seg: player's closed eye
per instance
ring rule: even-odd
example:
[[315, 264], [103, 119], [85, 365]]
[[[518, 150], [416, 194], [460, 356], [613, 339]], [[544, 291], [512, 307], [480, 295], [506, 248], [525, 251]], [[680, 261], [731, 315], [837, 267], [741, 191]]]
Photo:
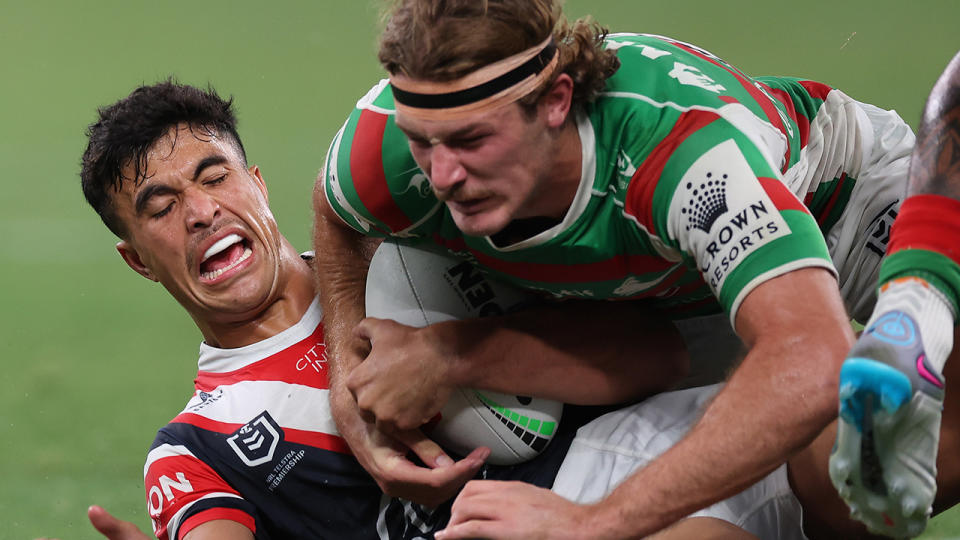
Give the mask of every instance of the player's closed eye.
[[175, 201], [172, 201], [166, 205], [163, 209], [158, 212], [151, 214], [152, 219], [159, 219], [167, 215], [172, 209]]
[[211, 186], [218, 185], [222, 183], [226, 180], [227, 174], [225, 173], [213, 179], [204, 182], [204, 185]]
[[450, 146], [466, 149], [473, 149], [477, 147], [482, 143], [485, 138], [485, 135], [479, 135], [455, 140], [450, 143]]

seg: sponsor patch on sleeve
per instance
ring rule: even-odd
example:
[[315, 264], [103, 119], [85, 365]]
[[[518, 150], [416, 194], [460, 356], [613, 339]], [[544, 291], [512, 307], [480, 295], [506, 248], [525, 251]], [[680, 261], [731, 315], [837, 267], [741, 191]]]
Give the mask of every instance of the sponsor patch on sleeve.
[[708, 150], [689, 167], [678, 185], [670, 210], [671, 229], [677, 235], [681, 248], [695, 255], [701, 274], [718, 297], [728, 275], [748, 257], [770, 242], [790, 234], [791, 230], [770, 198], [761, 185], [752, 169], [732, 138]]

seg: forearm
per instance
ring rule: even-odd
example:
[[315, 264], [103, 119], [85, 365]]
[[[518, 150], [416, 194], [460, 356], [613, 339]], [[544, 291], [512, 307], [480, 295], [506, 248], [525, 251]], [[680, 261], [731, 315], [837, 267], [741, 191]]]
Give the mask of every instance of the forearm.
[[454, 385], [531, 395], [583, 405], [616, 403], [637, 399], [667, 389], [687, 374], [688, 360], [682, 339], [672, 324], [636, 303], [582, 302], [566, 302], [498, 317], [441, 323], [429, 327], [430, 338], [449, 345], [450, 375]]
[[[770, 378], [763, 388], [739, 384], [734, 376], [706, 410], [703, 417], [685, 439], [623, 484], [602, 503], [603, 514], [612, 513], [620, 531], [640, 531], [642, 536], [661, 529], [692, 513], [729, 497], [758, 481], [782, 463], [792, 454], [810, 442], [827, 424], [836, 407], [814, 407], [809, 403], [798, 404], [795, 397], [785, 399], [780, 387], [788, 378]], [[802, 414], [798, 414], [798, 405], [802, 407]], [[611, 537], [622, 536], [619, 532]]]
[[[747, 356], [722, 390], [706, 409], [703, 416], [684, 439], [625, 482], [597, 507], [598, 523], [610, 523], [610, 537], [627, 537], [654, 532], [699, 509], [729, 497], [759, 480], [816, 437], [837, 414], [836, 390], [840, 364], [853, 341], [853, 335], [837, 294], [800, 294], [812, 300], [805, 305], [789, 301], [797, 298], [775, 288], [765, 292], [770, 308], [754, 310], [747, 325], [738, 317], [738, 327], [748, 327], [741, 335], [751, 347]], [[777, 293], [786, 294], [782, 303], [777, 302]], [[832, 277], [819, 270], [825, 277], [835, 286]], [[748, 309], [749, 296], [741, 310]]]
[[[348, 372], [359, 359], [358, 354], [363, 351], [363, 341], [352, 337], [353, 328], [364, 316], [364, 294], [369, 261], [380, 240], [363, 236], [344, 225], [328, 206], [321, 193], [314, 193], [315, 218], [313, 236], [315, 257], [314, 268], [317, 289], [323, 311], [325, 342], [331, 368], [331, 382], [339, 378], [343, 372]], [[355, 354], [342, 354], [348, 350]]]
[[353, 335], [353, 329], [364, 316], [364, 294], [369, 261], [380, 240], [365, 237], [346, 227], [333, 213], [320, 193], [315, 193], [314, 199], [315, 211], [314, 240], [316, 284], [323, 312], [324, 336], [329, 369], [328, 375], [331, 392], [331, 405], [335, 412], [335, 419], [342, 430], [341, 419], [348, 415], [338, 414], [357, 410], [345, 384], [346, 376], [362, 359], [366, 353], [368, 344]]
[[235, 540], [254, 539], [253, 533], [245, 526], [237, 522], [224, 519], [219, 520], [215, 520], [204, 523], [191, 530], [184, 538], [184, 540]]

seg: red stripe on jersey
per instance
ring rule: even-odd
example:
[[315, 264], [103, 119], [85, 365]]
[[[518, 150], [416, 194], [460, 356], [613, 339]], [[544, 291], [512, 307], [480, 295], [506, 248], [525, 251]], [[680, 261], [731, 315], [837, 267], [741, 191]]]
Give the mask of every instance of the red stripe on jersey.
[[[824, 84], [812, 81], [798, 81], [800, 85], [804, 88], [811, 97], [816, 99], [825, 100], [832, 88]], [[810, 119], [799, 113], [796, 118], [800, 130], [801, 142], [801, 148], [806, 147], [808, 139], [810, 127]]]
[[350, 170], [356, 191], [364, 206], [371, 214], [390, 228], [393, 233], [409, 228], [413, 224], [402, 210], [396, 205], [384, 175], [381, 150], [383, 137], [388, 116], [369, 110], [363, 110], [358, 120], [350, 150]]
[[778, 210], [797, 210], [809, 214], [809, 211], [801, 202], [781, 181], [771, 178], [759, 177], [758, 179], [762, 187], [774, 204]]
[[[778, 111], [770, 99], [751, 81], [735, 70], [711, 57], [704, 54], [680, 42], [671, 42], [684, 50], [723, 69], [735, 77], [741, 85], [760, 106], [770, 123], [782, 133], [787, 140], [789, 140], [788, 134]], [[790, 163], [790, 147], [788, 143], [785, 155], [785, 163]]]
[[693, 110], [681, 114], [670, 133], [654, 148], [635, 172], [629, 183], [624, 210], [625, 214], [633, 217], [653, 235], [657, 235], [652, 209], [654, 193], [667, 162], [677, 149], [690, 135], [719, 118], [716, 113], [705, 111]]
[[[796, 122], [799, 128], [800, 146], [801, 149], [805, 147], [809, 136], [809, 120], [797, 113], [792, 99], [788, 93], [780, 89], [776, 89], [760, 82], [757, 82], [786, 107], [788, 116]], [[789, 158], [784, 167], [784, 171], [789, 165]]]
[[[193, 456], [176, 454], [160, 457], [150, 463], [144, 481], [148, 499], [153, 488], [157, 487], [161, 493], [172, 493], [174, 501], [179, 496], [183, 496], [189, 501], [198, 499], [206, 493], [217, 492], [224, 492], [239, 496], [238, 492], [222, 479], [210, 466]], [[170, 485], [175, 481], [178, 485]], [[161, 483], [162, 478], [168, 479]]]
[[[284, 440], [294, 443], [345, 454], [351, 454], [349, 447], [339, 435], [282, 427]], [[209, 431], [225, 434], [230, 434], [235, 432], [245, 424], [239, 423], [220, 422], [194, 413], [181, 413], [170, 422], [173, 423], [185, 423]]]
[[564, 283], [594, 281], [606, 281], [622, 278], [629, 274], [641, 274], [666, 270], [675, 264], [660, 257], [644, 255], [625, 256], [619, 255], [606, 260], [592, 263], [558, 265], [554, 264], [503, 261], [481, 253], [474, 253], [479, 263], [496, 271], [522, 279], [553, 283]]
[[284, 428], [284, 439], [290, 442], [327, 450], [343, 454], [353, 454], [345, 441], [340, 437], [336, 435], [289, 428]]
[[469, 248], [462, 239], [447, 240], [435, 236], [435, 241], [446, 248], [458, 252], [469, 251], [478, 263], [495, 271], [521, 279], [551, 283], [571, 283], [587, 281], [604, 281], [622, 278], [629, 274], [641, 274], [662, 271], [670, 268], [676, 264], [657, 256], [641, 255], [620, 255], [601, 261], [590, 263], [551, 264], [514, 261], [506, 261]]
[[811, 97], [822, 100], [826, 100], [828, 93], [834, 89], [819, 82], [806, 80], [797, 82], [806, 90]]
[[179, 529], [178, 534], [181, 538], [185, 536], [192, 530], [198, 526], [211, 521], [218, 520], [227, 520], [237, 522], [249, 529], [252, 533], [256, 533], [255, 519], [247, 513], [241, 510], [232, 508], [213, 508], [196, 513], [183, 522]]
[[191, 456], [174, 455], [157, 459], [150, 464], [144, 479], [148, 512], [158, 526], [157, 533], [158, 538], [164, 538], [168, 533], [165, 527], [175, 515], [186, 506], [212, 493], [227, 493], [239, 496], [238, 492], [234, 489], [208, 465]]
[[817, 219], [818, 225], [823, 225], [825, 220], [830, 214], [833, 208], [837, 202], [841, 193], [844, 191], [843, 186], [847, 178], [847, 174], [843, 172], [839, 178], [838, 178], [833, 191], [829, 199], [821, 211], [820, 211]]
[[801, 114], [796, 115], [796, 121], [798, 126], [798, 130], [800, 135], [800, 149], [805, 148], [809, 140], [810, 122], [808, 118]]
[[229, 423], [216, 421], [193, 413], [181, 413], [169, 423], [183, 423], [195, 426], [205, 430], [226, 434], [232, 433], [245, 424], [239, 423]]
[[198, 390], [209, 392], [219, 386], [254, 380], [261, 381], [278, 381], [323, 389], [329, 388], [327, 373], [327, 360], [324, 341], [323, 325], [320, 324], [311, 336], [279, 352], [237, 370], [222, 373], [205, 371], [199, 372], [195, 381], [195, 386]]

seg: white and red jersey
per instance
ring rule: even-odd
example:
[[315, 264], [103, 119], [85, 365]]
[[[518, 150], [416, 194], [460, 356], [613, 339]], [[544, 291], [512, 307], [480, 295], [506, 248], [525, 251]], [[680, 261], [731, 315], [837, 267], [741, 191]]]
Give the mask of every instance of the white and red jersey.
[[375, 483], [360, 466], [337, 431], [329, 409], [327, 369], [319, 303], [315, 300], [298, 324], [266, 340], [239, 349], [218, 349], [202, 343], [194, 394], [181, 413], [159, 432], [146, 459], [144, 474], [148, 510], [158, 539], [181, 538], [196, 526], [215, 519], [228, 519], [244, 524], [260, 538], [378, 538], [376, 531], [382, 496]]
[[[195, 392], [181, 413], [157, 433], [143, 469], [148, 509], [158, 539], [178, 539], [200, 524], [220, 518], [235, 521], [247, 526], [260, 539], [315, 538], [344, 539], [401, 539], [432, 538], [432, 532], [446, 526], [451, 502], [433, 510], [383, 495], [373, 480], [358, 463], [338, 433], [328, 403], [327, 361], [319, 302], [315, 299], [298, 324], [266, 340], [238, 349], [219, 349], [201, 343]], [[588, 418], [564, 413], [568, 418], [543, 454], [528, 463], [505, 467], [485, 466], [478, 475], [483, 478], [518, 480], [549, 488], [576, 429]]]

